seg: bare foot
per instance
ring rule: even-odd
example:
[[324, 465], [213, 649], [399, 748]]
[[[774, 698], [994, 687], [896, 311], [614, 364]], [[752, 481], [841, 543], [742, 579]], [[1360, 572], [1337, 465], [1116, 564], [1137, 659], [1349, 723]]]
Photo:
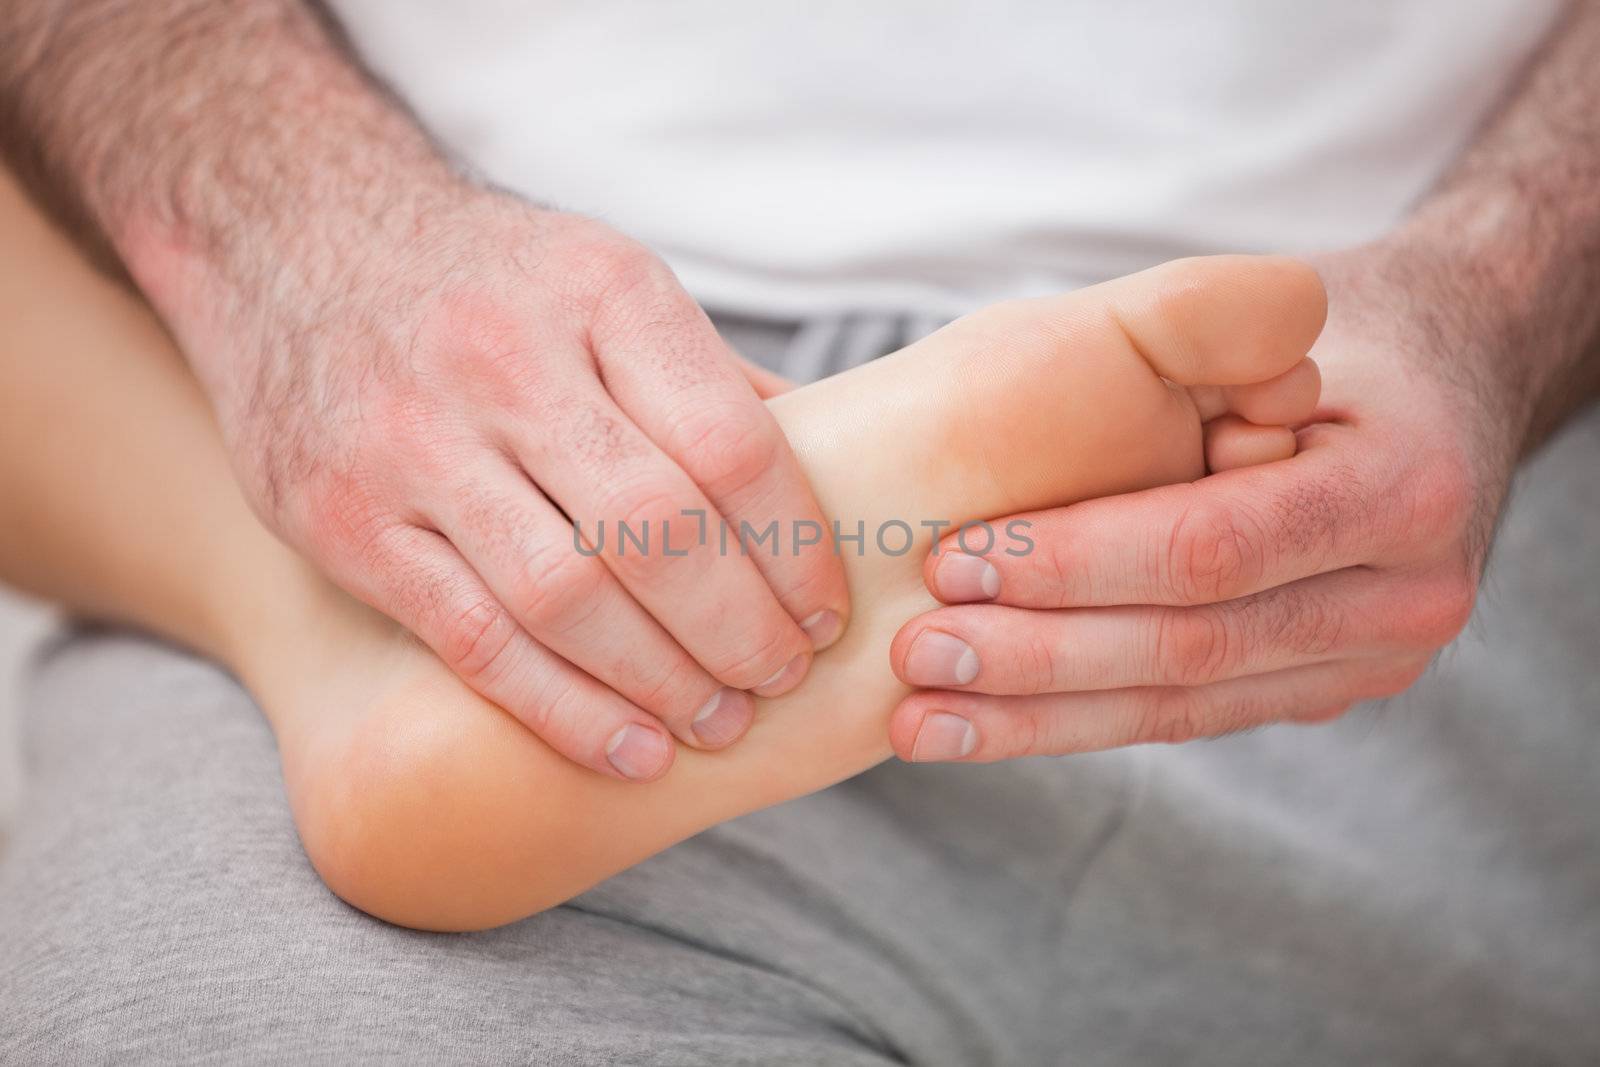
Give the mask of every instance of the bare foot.
[[[770, 402], [807, 468], [824, 509], [848, 533], [864, 529], [864, 545], [843, 544], [856, 613], [848, 634], [818, 659], [803, 687], [764, 703], [748, 735], [722, 753], [679, 749], [673, 769], [662, 780], [638, 786], [604, 778], [559, 758], [505, 712], [481, 700], [396, 627], [318, 582], [281, 613], [281, 625], [233, 643], [236, 668], [269, 714], [280, 740], [291, 801], [308, 853], [332, 889], [363, 910], [405, 925], [447, 930], [491, 926], [548, 908], [710, 824], [824, 787], [890, 756], [885, 719], [906, 690], [889, 671], [888, 644], [900, 623], [932, 605], [920, 569], [940, 521], [953, 524], [1202, 476], [1209, 462], [1219, 468], [1286, 458], [1295, 448], [1288, 426], [1309, 418], [1316, 402], [1318, 376], [1305, 357], [1326, 312], [1321, 284], [1308, 266], [1282, 258], [1218, 257], [1183, 261], [1062, 297], [1007, 303], [972, 315], [894, 355]], [[583, 714], [585, 691], [550, 693], [546, 714]]]

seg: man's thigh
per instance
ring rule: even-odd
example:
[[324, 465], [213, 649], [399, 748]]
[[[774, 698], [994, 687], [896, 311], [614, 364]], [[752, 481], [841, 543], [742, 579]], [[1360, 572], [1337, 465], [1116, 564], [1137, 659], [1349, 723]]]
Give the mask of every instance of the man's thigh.
[[[271, 734], [245, 694], [216, 668], [142, 638], [106, 633], [74, 636], [56, 645], [36, 670], [23, 724], [31, 779], [16, 834], [0, 868], [0, 1062], [184, 1060], [572, 1062], [1029, 1062], [1048, 1023], [1047, 991], [1059, 983], [1060, 910], [1073, 882], [1118, 814], [1120, 790], [1030, 783], [1015, 770], [888, 768], [831, 791], [714, 829], [556, 910], [495, 931], [470, 935], [424, 935], [385, 925], [345, 906], [323, 888], [301, 853], [284, 800]], [[1050, 848], [1020, 848], [1022, 836], [1046, 831]], [[1050, 812], [1077, 810], [1069, 830]]]

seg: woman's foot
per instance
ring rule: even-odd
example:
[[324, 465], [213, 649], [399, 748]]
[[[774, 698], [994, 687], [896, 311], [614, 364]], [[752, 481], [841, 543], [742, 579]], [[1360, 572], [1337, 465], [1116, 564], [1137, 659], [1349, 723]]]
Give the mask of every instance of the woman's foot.
[[[763, 705], [746, 737], [720, 753], [679, 749], [672, 770], [644, 786], [603, 778], [555, 755], [503, 711], [483, 701], [396, 627], [325, 586], [282, 633], [239, 644], [238, 670], [268, 712], [280, 739], [290, 796], [308, 852], [330, 886], [356, 906], [402, 924], [451, 930], [498, 924], [547, 907], [711, 824], [825, 786], [889, 756], [885, 718], [906, 691], [889, 670], [888, 647], [897, 626], [934, 603], [922, 587], [922, 561], [937, 532], [966, 522], [1193, 478], [1215, 469], [1285, 458], [1295, 450], [1290, 426], [1309, 419], [1316, 404], [1317, 372], [1304, 358], [1321, 327], [1325, 308], [1321, 284], [1307, 265], [1281, 258], [1220, 257], [1182, 261], [1065, 296], [1008, 303], [969, 316], [901, 352], [771, 401], [827, 513], [838, 522], [856, 612], [849, 632], [819, 659], [800, 689]], [[583, 693], [550, 695], [580, 713]]]

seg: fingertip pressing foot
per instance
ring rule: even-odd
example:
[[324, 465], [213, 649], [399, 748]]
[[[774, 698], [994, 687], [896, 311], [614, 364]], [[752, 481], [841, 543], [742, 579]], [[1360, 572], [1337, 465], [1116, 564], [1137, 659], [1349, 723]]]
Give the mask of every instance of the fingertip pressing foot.
[[671, 764], [673, 753], [672, 743], [663, 732], [637, 723], [631, 723], [617, 730], [607, 742], [605, 752], [607, 760], [619, 775], [628, 780], [647, 781], [660, 777]]
[[722, 748], [736, 740], [746, 732], [754, 718], [754, 706], [750, 694], [727, 686], [717, 690], [696, 713], [691, 722], [691, 731], [700, 745], [709, 749]]

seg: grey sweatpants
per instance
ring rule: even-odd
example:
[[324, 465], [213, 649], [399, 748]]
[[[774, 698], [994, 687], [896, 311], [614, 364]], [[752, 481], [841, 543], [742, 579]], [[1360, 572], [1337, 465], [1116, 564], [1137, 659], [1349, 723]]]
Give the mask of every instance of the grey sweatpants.
[[[282, 794], [272, 737], [247, 696], [218, 668], [134, 634], [75, 631], [40, 655], [25, 710], [30, 780], [15, 837], [0, 866], [0, 1061], [9, 1064], [199, 1062], [1039, 1064], [1595, 1063], [1600, 1055], [1600, 413], [1592, 411], [1525, 472], [1474, 625], [1411, 695], [1324, 728], [1276, 728], [1218, 742], [978, 767], [885, 766], [823, 793], [710, 830], [553, 911], [487, 934], [430, 936], [390, 927], [347, 908], [322, 888], [300, 852]], [[864, 319], [810, 327], [796, 337], [751, 323], [726, 324], [744, 349], [817, 375], [895, 345], [919, 326]]]

